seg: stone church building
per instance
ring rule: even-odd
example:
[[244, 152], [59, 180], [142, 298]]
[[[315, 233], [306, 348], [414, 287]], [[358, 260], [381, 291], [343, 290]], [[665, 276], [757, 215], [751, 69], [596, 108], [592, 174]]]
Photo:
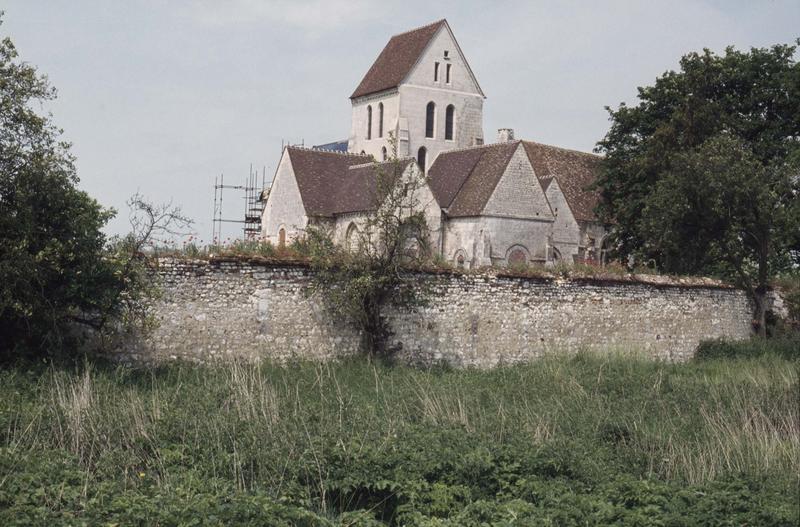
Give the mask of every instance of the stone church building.
[[485, 96], [446, 20], [442, 20], [392, 37], [350, 97], [352, 105], [352, 125], [349, 139], [311, 148], [286, 146], [266, 198], [262, 219], [262, 237], [279, 246], [302, 235], [309, 223], [324, 223], [332, 227], [336, 241], [346, 244], [359, 229], [366, 213], [375, 207], [376, 170], [392, 155], [393, 142], [405, 173], [421, 171], [427, 178], [417, 200], [424, 210], [433, 249], [456, 266], [469, 268], [493, 265], [594, 261], [600, 260], [606, 231], [593, 212], [599, 195], [585, 188], [594, 181], [600, 158], [596, 155], [515, 139], [512, 129], [500, 129], [495, 143], [484, 144], [482, 113]]

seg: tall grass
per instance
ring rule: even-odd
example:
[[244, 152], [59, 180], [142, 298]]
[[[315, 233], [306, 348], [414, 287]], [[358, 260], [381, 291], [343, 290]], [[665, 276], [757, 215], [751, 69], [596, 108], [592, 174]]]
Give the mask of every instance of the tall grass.
[[[558, 451], [556, 465], [570, 464], [569, 475], [587, 481], [602, 481], [611, 474], [699, 485], [737, 475], [792, 484], [800, 470], [800, 428], [797, 363], [773, 356], [672, 364], [653, 362], [628, 356], [579, 354], [570, 358], [548, 356], [531, 364], [500, 367], [490, 371], [391, 367], [361, 359], [330, 363], [256, 364], [237, 362], [212, 367], [181, 364], [146, 370], [87, 364], [72, 368], [24, 367], [0, 371], [0, 496], [18, 475], [20, 468], [55, 452], [67, 452], [82, 475], [81, 499], [88, 499], [102, 481], [114, 480], [129, 489], [148, 484], [169, 493], [198, 481], [215, 488], [264, 493], [275, 500], [292, 499], [326, 515], [337, 514], [365, 498], [354, 482], [364, 470], [375, 472], [362, 478], [380, 481], [399, 476], [377, 466], [391, 458], [394, 465], [410, 472], [453, 456], [523, 456]], [[471, 452], [442, 453], [460, 441]]]

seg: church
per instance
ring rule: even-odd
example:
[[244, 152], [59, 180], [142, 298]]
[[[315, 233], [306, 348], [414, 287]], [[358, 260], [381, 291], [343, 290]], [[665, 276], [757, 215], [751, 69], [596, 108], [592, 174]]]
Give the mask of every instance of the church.
[[431, 247], [444, 259], [461, 268], [537, 263], [546, 265], [562, 262], [596, 262], [602, 260], [606, 229], [593, 212], [600, 196], [587, 188], [594, 180], [599, 166], [600, 156], [514, 138], [513, 129], [499, 129], [495, 142], [486, 142], [483, 133], [483, 103], [486, 97], [459, 46], [446, 19], [392, 36], [350, 97], [352, 108], [352, 121], [349, 139], [309, 148], [285, 146], [270, 188], [264, 192], [265, 202], [262, 217], [262, 238], [278, 246], [301, 236], [309, 224], [329, 225], [337, 242], [346, 244], [361, 225], [361, 219], [375, 208], [374, 191], [376, 172], [395, 150], [404, 171], [420, 171], [426, 178], [419, 198], [429, 230]]

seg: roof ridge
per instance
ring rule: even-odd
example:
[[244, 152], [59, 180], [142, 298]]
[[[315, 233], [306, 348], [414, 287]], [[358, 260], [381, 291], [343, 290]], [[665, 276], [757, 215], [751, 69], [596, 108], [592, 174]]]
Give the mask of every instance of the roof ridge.
[[585, 152], [580, 150], [567, 148], [562, 147], [558, 146], [541, 143], [536, 141], [528, 140], [521, 140], [521, 142], [555, 149], [560, 150], [567, 152], [571, 152], [590, 156], [598, 158], [602, 158], [604, 156], [590, 152]]
[[429, 28], [446, 22], [446, 18], [442, 18], [442, 19], [411, 29], [392, 35], [390, 39], [420, 30]]
[[513, 141], [503, 142], [488, 143], [480, 145], [475, 145], [453, 149], [447, 150], [440, 152], [439, 156], [446, 154], [478, 149], [498, 146], [524, 142], [521, 140], [517, 140]]
[[350, 170], [362, 168], [372, 166], [376, 163], [374, 162], [369, 162], [365, 163], [353, 165], [348, 166], [348, 170]]
[[403, 81], [417, 62], [420, 56], [430, 44], [432, 38], [441, 31], [443, 27], [449, 27], [444, 18], [434, 22], [391, 36], [350, 97], [351, 100], [395, 88]]
[[307, 151], [324, 154], [332, 154], [342, 156], [367, 157], [371, 157], [367, 154], [365, 154], [350, 152], [346, 152], [330, 150], [316, 148], [296, 145], [287, 145], [286, 148], [291, 149]]
[[408, 163], [414, 159], [411, 157], [406, 157], [402, 158], [398, 158], [395, 160], [375, 161], [354, 165], [350, 165], [348, 168], [349, 170], [367, 167], [376, 165], [386, 165], [397, 162], [402, 163]]

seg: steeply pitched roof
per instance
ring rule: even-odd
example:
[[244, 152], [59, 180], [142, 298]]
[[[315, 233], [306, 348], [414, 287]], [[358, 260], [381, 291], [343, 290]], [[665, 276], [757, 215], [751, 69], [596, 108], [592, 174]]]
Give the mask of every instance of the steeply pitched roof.
[[556, 179], [576, 220], [581, 221], [597, 221], [594, 210], [600, 199], [598, 191], [586, 190], [596, 179], [601, 157], [596, 155], [542, 144], [530, 141], [522, 141], [537, 177], [548, 185], [551, 178]]
[[[585, 190], [595, 179], [601, 158], [595, 155], [527, 141], [514, 141], [480, 146], [440, 153], [429, 170], [429, 185], [438, 204], [452, 217], [480, 216], [518, 146], [522, 144], [544, 191], [555, 178], [574, 216], [579, 221], [598, 221], [593, 211], [599, 200], [599, 192]], [[375, 207], [377, 187], [374, 161], [371, 156], [341, 153], [296, 147], [287, 147], [306, 213], [313, 216], [331, 216], [344, 213], [370, 210]], [[402, 160], [401, 167], [404, 171], [413, 160]], [[390, 170], [392, 162], [380, 163]]]
[[374, 210], [381, 200], [378, 194], [378, 177], [377, 170], [381, 170], [383, 175], [390, 178], [395, 177], [400, 177], [413, 161], [411, 158], [397, 161], [388, 161], [377, 164], [373, 162], [349, 167], [345, 173], [337, 176], [337, 187], [331, 212], [337, 214]]
[[350, 166], [363, 164], [372, 161], [372, 156], [340, 153], [289, 146], [286, 150], [289, 156], [304, 206], [308, 215], [315, 216], [331, 216], [335, 207], [335, 197], [343, 175], [347, 173]]
[[[311, 216], [331, 216], [344, 213], [365, 211], [374, 209], [377, 203], [377, 182], [376, 166], [371, 156], [365, 155], [345, 154], [329, 151], [318, 150], [289, 146], [287, 149], [306, 213]], [[395, 167], [390, 162], [378, 163], [377, 167], [383, 167], [384, 174], [391, 176]], [[399, 173], [403, 173], [413, 160], [408, 159], [398, 161]]]
[[448, 215], [454, 217], [475, 216], [480, 215], [502, 176], [520, 142], [508, 142], [481, 146], [466, 149], [440, 153], [429, 170], [430, 188], [441, 208], [448, 209]]
[[442, 26], [447, 22], [443, 19], [431, 24], [403, 33], [393, 36], [386, 45], [351, 96], [351, 99], [397, 87], [406, 77], [418, 60], [432, 38]]
[[434, 161], [428, 172], [429, 184], [436, 200], [440, 207], [444, 209], [449, 208], [458, 193], [480, 159], [486, 147], [479, 147], [440, 153]]
[[577, 221], [598, 221], [593, 211], [599, 199], [599, 192], [585, 190], [595, 179], [601, 158], [595, 155], [551, 146], [529, 141], [504, 142], [440, 153], [429, 170], [430, 187], [438, 203], [452, 217], [476, 216], [481, 214], [504, 172], [517, 147], [522, 144], [543, 190], [547, 190], [552, 180], [556, 179]]

